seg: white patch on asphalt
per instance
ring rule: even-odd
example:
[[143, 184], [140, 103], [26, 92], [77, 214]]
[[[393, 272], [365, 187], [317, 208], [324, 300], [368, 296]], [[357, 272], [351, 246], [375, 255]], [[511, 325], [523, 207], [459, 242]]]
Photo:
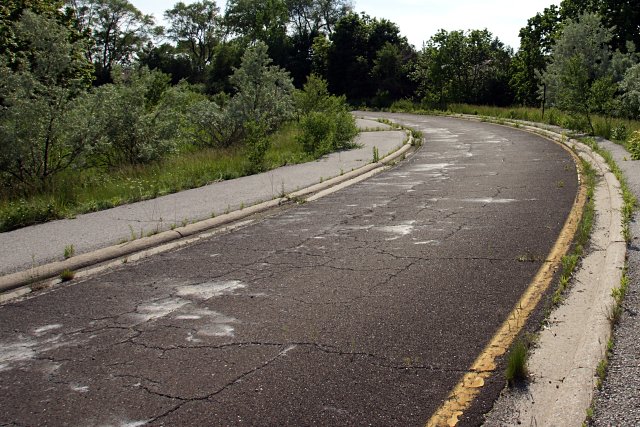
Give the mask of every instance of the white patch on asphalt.
[[194, 334], [191, 332], [189, 332], [186, 339], [188, 342], [192, 342], [197, 343], [201, 342], [202, 340], [199, 339], [194, 337]]
[[413, 221], [408, 221], [398, 225], [386, 226], [377, 228], [377, 230], [387, 233], [394, 234], [397, 236], [386, 239], [388, 241], [395, 240], [404, 236], [411, 234], [414, 228], [415, 220], [411, 220]]
[[231, 324], [240, 323], [236, 319], [215, 311], [204, 308], [191, 310], [176, 316], [175, 319], [180, 320], [188, 320], [199, 321], [194, 326], [195, 335], [193, 331], [188, 333], [186, 339], [189, 342], [201, 342], [201, 340], [195, 337], [197, 335], [212, 337], [234, 337], [234, 328]]
[[198, 330], [198, 335], [213, 337], [234, 337], [234, 328], [227, 324], [214, 324], [205, 327]]
[[178, 320], [198, 320], [202, 318], [201, 316], [197, 315], [180, 315], [176, 316], [177, 321]]
[[139, 320], [144, 322], [159, 319], [165, 317], [186, 305], [191, 303], [190, 302], [181, 298], [168, 298], [163, 300], [151, 302], [140, 306], [136, 309], [135, 317]]
[[10, 369], [12, 363], [16, 362], [20, 362], [32, 359], [36, 354], [34, 348], [38, 343], [34, 339], [22, 337], [14, 342], [0, 342], [0, 371], [6, 370]]
[[430, 240], [426, 241], [422, 241], [414, 242], [414, 245], [439, 245], [440, 243], [440, 241], [436, 240]]
[[468, 199], [461, 199], [460, 201], [466, 202], [477, 203], [489, 204], [494, 203], [499, 204], [503, 204], [515, 202], [517, 201], [516, 199], [502, 198], [470, 198]]
[[140, 427], [145, 425], [148, 423], [148, 419], [143, 421], [121, 421], [115, 426], [119, 427]]
[[37, 336], [41, 336], [45, 334], [50, 331], [62, 328], [63, 324], [49, 324], [51, 325], [46, 325], [35, 329], [33, 333]]
[[89, 387], [87, 386], [83, 386], [75, 384], [71, 384], [70, 386], [71, 390], [77, 392], [82, 393], [86, 393], [89, 391]]
[[238, 289], [241, 289], [247, 287], [240, 281], [234, 280], [232, 281], [222, 281], [208, 282], [199, 284], [182, 286], [176, 288], [179, 296], [193, 297], [205, 300], [226, 294], [229, 294]]
[[296, 345], [290, 345], [287, 347], [279, 353], [279, 356], [283, 356], [285, 355], [296, 348], [298, 346]]

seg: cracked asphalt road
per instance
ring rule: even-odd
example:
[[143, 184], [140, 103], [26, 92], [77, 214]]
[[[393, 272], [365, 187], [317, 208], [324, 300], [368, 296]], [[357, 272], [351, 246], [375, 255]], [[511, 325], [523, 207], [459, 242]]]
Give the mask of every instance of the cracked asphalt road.
[[[563, 149], [540, 137], [504, 127], [444, 118], [396, 115], [392, 119], [423, 129], [427, 141], [420, 151], [390, 171], [316, 201], [283, 210], [244, 227], [74, 283], [59, 286], [0, 306], [0, 425], [312, 425], [424, 425], [507, 316], [549, 252], [571, 208], [578, 187], [575, 164]], [[497, 373], [462, 423], [476, 425], [504, 382]]]

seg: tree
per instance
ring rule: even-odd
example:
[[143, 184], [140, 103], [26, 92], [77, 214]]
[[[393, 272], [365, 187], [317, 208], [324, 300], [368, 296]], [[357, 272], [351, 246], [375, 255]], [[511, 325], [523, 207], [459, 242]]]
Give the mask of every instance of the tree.
[[512, 51], [486, 30], [456, 31], [448, 32], [442, 29], [428, 41], [419, 56], [413, 76], [418, 85], [418, 93], [429, 106], [443, 108], [450, 102], [462, 102], [505, 105], [513, 101], [508, 86], [510, 76], [508, 72]]
[[243, 123], [252, 122], [264, 124], [266, 132], [272, 132], [284, 121], [290, 117], [293, 111], [293, 92], [294, 88], [290, 76], [278, 66], [272, 65], [272, 61], [267, 52], [267, 47], [264, 43], [258, 42], [243, 54], [241, 67], [236, 70], [231, 78], [231, 82], [237, 91], [230, 103], [230, 109]]
[[79, 41], [72, 42], [71, 30], [60, 24], [53, 18], [26, 10], [19, 21], [12, 24], [11, 32], [14, 38], [32, 56], [18, 61], [18, 67], [11, 67], [4, 57], [0, 58], [0, 169], [13, 181], [34, 191], [47, 187], [54, 175], [67, 168], [82, 154], [88, 142], [81, 132], [76, 132], [76, 124], [71, 111], [76, 98], [86, 87], [86, 81], [78, 71], [87, 68], [83, 53], [85, 46]]
[[202, 76], [206, 66], [210, 64], [214, 56], [216, 46], [220, 43], [222, 34], [221, 25], [221, 19], [219, 15], [219, 9], [214, 1], [204, 0], [187, 5], [179, 1], [172, 9], [165, 11], [165, 16], [170, 23], [170, 27], [167, 31], [170, 38], [175, 41], [180, 49], [186, 51], [191, 59], [192, 67]]
[[520, 39], [520, 47], [512, 62], [512, 76], [509, 83], [517, 102], [524, 105], [538, 105], [537, 91], [538, 87], [538, 75], [545, 70], [555, 39], [560, 27], [561, 17], [559, 7], [552, 5], [529, 19], [526, 26], [520, 29], [519, 35]]
[[20, 20], [24, 11], [28, 9], [32, 12], [39, 15], [44, 15], [58, 20], [61, 24], [65, 16], [59, 11], [64, 3], [63, 1], [39, 0], [23, 1], [25, 0], [4, 0], [0, 5], [0, 54], [9, 60], [10, 64], [15, 58], [15, 56], [22, 48], [14, 32], [13, 24]]
[[94, 41], [94, 45], [87, 51], [87, 58], [95, 64], [96, 70], [97, 84], [102, 84], [111, 81], [111, 72], [116, 64], [127, 65], [132, 63], [146, 42], [150, 40], [152, 28], [154, 24], [153, 19], [150, 15], [144, 15], [127, 0], [67, 0], [68, 9], [76, 16], [79, 29], [90, 34]]
[[[174, 150], [178, 128], [175, 124], [176, 118], [176, 106], [163, 102], [169, 89], [170, 77], [159, 71], [152, 72], [145, 68], [125, 73], [117, 73], [114, 83], [102, 85], [93, 92], [82, 99], [81, 108], [87, 118], [84, 125], [93, 142], [90, 151], [90, 163], [95, 166], [104, 167], [113, 167], [125, 164], [142, 164], [158, 159]], [[176, 97], [170, 99], [175, 102]]]
[[287, 27], [289, 20], [289, 13], [285, 0], [266, 0], [262, 1], [246, 0], [228, 0], [225, 16], [225, 22], [231, 32], [242, 38], [247, 45], [253, 42], [261, 41], [267, 45], [269, 54], [276, 64], [283, 66], [287, 63], [288, 55], [288, 48]]
[[563, 19], [568, 19], [577, 20], [582, 14], [591, 13], [600, 15], [604, 26], [612, 30], [612, 37], [610, 44], [612, 51], [621, 50], [619, 51], [627, 53], [628, 42], [633, 42], [636, 47], [640, 47], [640, 33], [638, 25], [640, 21], [640, 3], [635, 0], [562, 0], [560, 10]]
[[171, 76], [171, 83], [175, 85], [184, 80], [188, 80], [194, 83], [198, 80], [199, 74], [194, 67], [193, 61], [176, 47], [168, 43], [164, 43], [158, 46], [150, 45], [146, 47], [138, 54], [139, 58], [139, 64], [153, 70], [158, 70]]
[[640, 119], [640, 64], [636, 64], [627, 70], [621, 83], [620, 84], [620, 88], [622, 92], [622, 97], [621, 99], [624, 113], [631, 119]]
[[287, 0], [287, 5], [290, 14], [291, 24], [294, 34], [322, 34], [331, 35], [335, 26], [339, 20], [349, 12], [353, 10], [352, 2], [348, 0]]
[[610, 66], [611, 54], [608, 46], [612, 36], [611, 31], [603, 26], [598, 15], [587, 13], [580, 16], [579, 20], [568, 19], [565, 23], [563, 31], [553, 48], [551, 61], [542, 76], [542, 82], [546, 87], [546, 96], [547, 102], [586, 120], [591, 131], [594, 132], [591, 117], [605, 102], [602, 91], [605, 79], [610, 78]]
[[279, 67], [275, 66], [267, 53], [267, 45], [258, 41], [254, 46], [249, 47], [243, 55], [241, 66], [235, 70], [230, 80], [236, 92], [232, 98], [224, 103], [207, 100], [195, 104], [191, 111], [192, 117], [197, 127], [196, 137], [202, 144], [227, 147], [242, 140], [247, 134], [246, 127], [249, 123], [251, 135], [249, 142], [263, 143], [265, 141], [257, 133], [269, 134], [293, 114], [293, 84], [289, 75]]
[[[401, 36], [397, 25], [385, 19], [378, 20], [363, 14], [348, 13], [339, 20], [330, 38], [331, 44], [328, 50], [327, 59], [327, 79], [330, 90], [334, 93], [346, 95], [348, 100], [358, 103], [372, 99], [376, 94], [378, 86], [372, 73], [376, 59], [380, 60], [378, 52], [388, 44], [395, 46], [402, 55], [412, 50], [405, 37]], [[377, 70], [382, 73], [382, 62]], [[390, 52], [387, 48], [386, 56]]]

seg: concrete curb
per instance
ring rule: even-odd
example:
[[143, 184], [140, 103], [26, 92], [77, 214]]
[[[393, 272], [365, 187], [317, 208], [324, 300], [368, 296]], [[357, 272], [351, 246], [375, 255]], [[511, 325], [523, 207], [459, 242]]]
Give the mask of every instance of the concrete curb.
[[[509, 125], [518, 124], [520, 129], [546, 137], [573, 149], [582, 159], [590, 163], [603, 179], [597, 186], [595, 198], [597, 216], [592, 237], [593, 251], [586, 256], [574, 275], [574, 283], [565, 302], [552, 312], [550, 319], [559, 319], [541, 332], [539, 347], [535, 349], [529, 360], [530, 375], [535, 379], [525, 391], [505, 390], [487, 417], [486, 426], [512, 424], [581, 426], [586, 417], [586, 412], [592, 401], [597, 381], [596, 368], [606, 353], [606, 345], [613, 331], [608, 316], [615, 303], [610, 292], [619, 285], [626, 259], [626, 243], [623, 236], [622, 217], [623, 202], [620, 184], [602, 157], [585, 144], [549, 130], [540, 128], [514, 120], [505, 120], [498, 123]], [[455, 116], [476, 121], [482, 120], [474, 116]]]
[[[372, 176], [371, 172], [375, 171], [380, 172], [390, 163], [407, 154], [412, 148], [412, 134], [408, 132], [409, 141], [376, 163], [371, 163], [344, 174], [295, 192], [283, 197], [264, 202], [239, 210], [174, 229], [165, 231], [155, 235], [108, 247], [91, 252], [75, 256], [66, 260], [54, 262], [34, 267], [28, 270], [16, 272], [0, 277], [0, 293], [12, 290], [38, 282], [54, 278], [66, 270], [74, 271], [122, 257], [204, 232], [277, 207], [304, 197], [352, 180], [358, 182], [357, 178], [363, 175]], [[341, 188], [348, 186], [344, 184]]]

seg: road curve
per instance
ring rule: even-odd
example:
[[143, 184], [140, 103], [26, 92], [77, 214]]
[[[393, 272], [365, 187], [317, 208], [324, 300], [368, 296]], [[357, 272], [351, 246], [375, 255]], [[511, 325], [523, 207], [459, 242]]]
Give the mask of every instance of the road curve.
[[[75, 283], [64, 285], [0, 307], [0, 390], [3, 396], [0, 425], [310, 425], [424, 425], [508, 315], [548, 254], [572, 207], [578, 185], [576, 167], [568, 153], [548, 140], [511, 128], [439, 117], [395, 115], [393, 119], [423, 130], [427, 142], [414, 156], [387, 172], [326, 197], [255, 221], [251, 225]], [[478, 424], [504, 382], [496, 374], [462, 420], [464, 424]]]

